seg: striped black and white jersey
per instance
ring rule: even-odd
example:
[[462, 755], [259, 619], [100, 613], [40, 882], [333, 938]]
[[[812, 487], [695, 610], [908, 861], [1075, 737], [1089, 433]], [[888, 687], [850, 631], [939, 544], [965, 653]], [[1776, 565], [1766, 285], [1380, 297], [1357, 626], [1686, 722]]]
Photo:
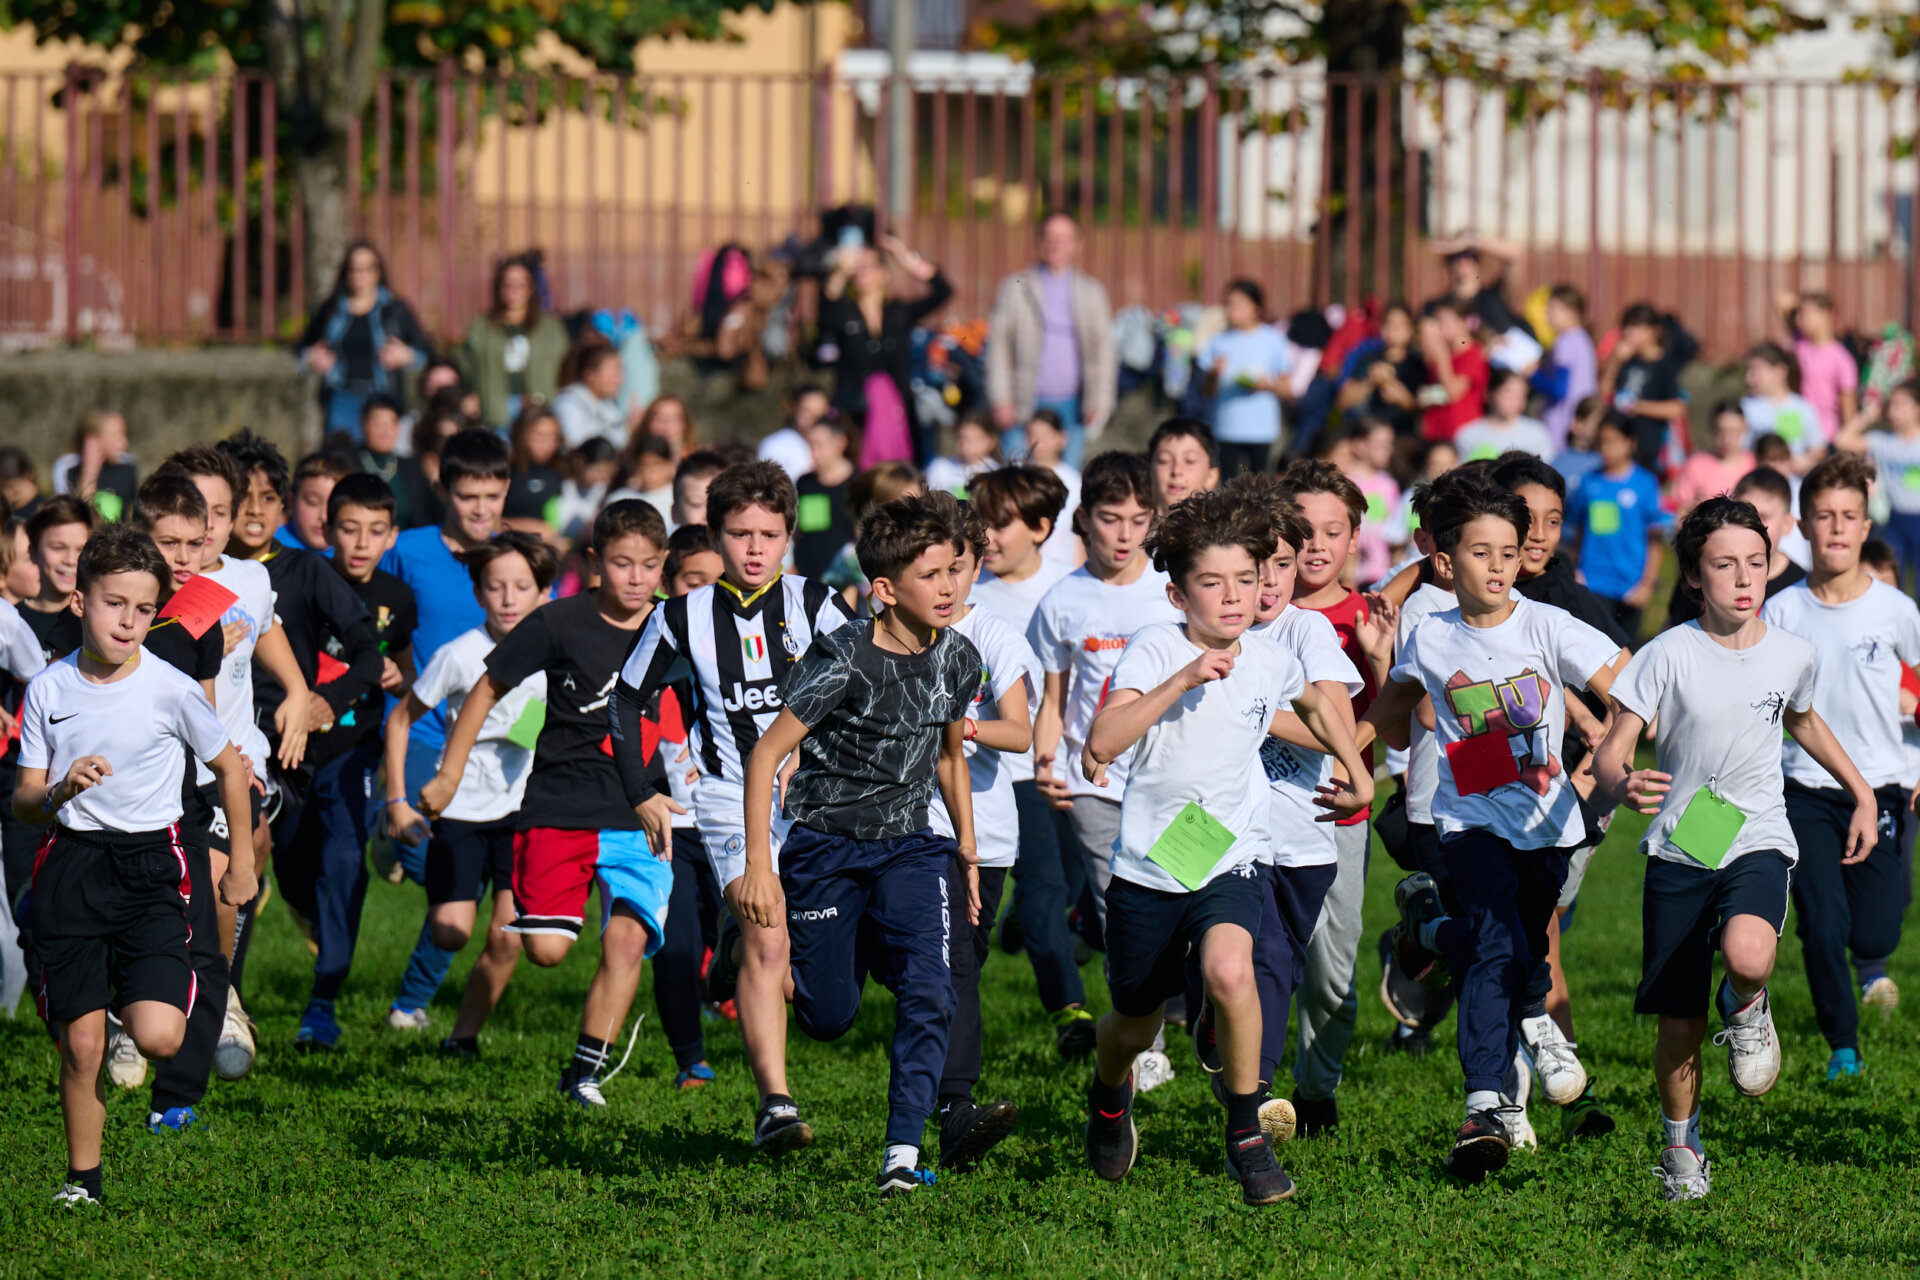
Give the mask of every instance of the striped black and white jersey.
[[609, 709], [614, 751], [631, 804], [638, 805], [653, 793], [646, 776], [639, 715], [659, 690], [677, 679], [690, 676], [693, 694], [688, 726], [696, 764], [703, 775], [744, 785], [744, 763], [782, 708], [781, 696], [793, 667], [817, 634], [828, 633], [851, 620], [839, 595], [824, 584], [795, 575], [785, 575], [746, 598], [722, 580], [665, 602], [654, 611], [622, 669]]

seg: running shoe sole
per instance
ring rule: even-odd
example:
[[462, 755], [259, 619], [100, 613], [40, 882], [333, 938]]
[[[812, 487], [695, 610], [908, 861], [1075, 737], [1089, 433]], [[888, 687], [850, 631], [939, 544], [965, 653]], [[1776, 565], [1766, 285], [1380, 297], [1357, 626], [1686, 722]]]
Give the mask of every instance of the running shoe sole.
[[1087, 1122], [1085, 1145], [1089, 1164], [1100, 1177], [1111, 1182], [1120, 1182], [1136, 1163], [1139, 1149], [1137, 1129], [1130, 1110], [1126, 1119], [1126, 1131], [1129, 1147], [1125, 1166], [1117, 1174], [1109, 1175], [1101, 1170], [1094, 1164], [1093, 1151], [1093, 1139], [1094, 1123], [1091, 1119]]
[[961, 1172], [970, 1171], [994, 1147], [1014, 1132], [1018, 1118], [1018, 1106], [1006, 1099], [974, 1107], [975, 1119], [952, 1152], [942, 1152], [939, 1163], [940, 1169]]
[[1451, 1148], [1446, 1161], [1446, 1172], [1464, 1182], [1476, 1183], [1507, 1166], [1511, 1152], [1508, 1142], [1492, 1135], [1457, 1143]]
[[815, 1136], [811, 1128], [804, 1120], [796, 1120], [755, 1139], [754, 1144], [755, 1149], [772, 1154], [780, 1154], [804, 1148], [812, 1144]]

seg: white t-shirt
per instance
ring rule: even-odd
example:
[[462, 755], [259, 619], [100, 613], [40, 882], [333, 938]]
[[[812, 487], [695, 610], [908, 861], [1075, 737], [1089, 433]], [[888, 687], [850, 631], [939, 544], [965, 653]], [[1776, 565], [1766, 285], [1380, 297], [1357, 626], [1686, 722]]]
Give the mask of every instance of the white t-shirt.
[[44, 769], [50, 782], [62, 780], [76, 759], [94, 754], [104, 758], [113, 772], [69, 801], [58, 810], [58, 822], [73, 830], [136, 833], [163, 830], [182, 818], [182, 745], [200, 762], [213, 760], [228, 744], [229, 734], [196, 681], [143, 650], [134, 671], [110, 684], [91, 683], [79, 673], [77, 652], [46, 667], [29, 682], [22, 705], [20, 767]]
[[775, 461], [794, 480], [813, 472], [815, 468], [812, 451], [804, 435], [792, 426], [784, 426], [764, 437], [757, 448], [757, 459]]
[[925, 473], [925, 482], [928, 490], [942, 490], [963, 496], [974, 478], [999, 468], [1001, 464], [989, 458], [975, 463], [967, 463], [957, 459], [938, 457], [928, 463]]
[[[1412, 629], [1395, 660], [1390, 678], [1420, 684], [1434, 700], [1439, 776], [1431, 814], [1441, 837], [1469, 830], [1485, 831], [1520, 850], [1569, 847], [1586, 832], [1576, 795], [1566, 783], [1566, 770], [1558, 755], [1564, 731], [1566, 686], [1584, 689], [1590, 677], [1614, 658], [1620, 648], [1601, 632], [1558, 608], [1515, 596], [1513, 613], [1496, 627], [1472, 627], [1463, 620], [1458, 608], [1434, 613]], [[1474, 774], [1465, 779], [1469, 794], [1462, 795], [1449, 748], [1496, 734], [1521, 778], [1482, 791], [1474, 788]], [[1494, 767], [1492, 756], [1481, 767]]]
[[1078, 535], [1073, 530], [1073, 518], [1078, 507], [1081, 488], [1081, 474], [1079, 470], [1063, 463], [1050, 468], [1066, 487], [1067, 499], [1047, 540], [1042, 544], [1041, 552], [1049, 561], [1063, 565], [1070, 570], [1078, 565], [1081, 559]]
[[[983, 572], [971, 591], [968, 601], [970, 605], [994, 613], [1024, 639], [1028, 634], [1033, 614], [1047, 591], [1073, 571], [1069, 566], [1043, 558], [1037, 571], [1020, 582], [1010, 582]], [[1033, 757], [1030, 751], [1008, 759], [1013, 781], [1022, 782], [1034, 778]], [[1036, 691], [1032, 705], [1037, 714], [1039, 695]]]
[[[1189, 802], [1196, 803], [1235, 836], [1234, 843], [1219, 856], [1203, 883], [1268, 857], [1270, 794], [1260, 756], [1275, 712], [1292, 704], [1307, 684], [1301, 664], [1284, 645], [1257, 641], [1243, 644], [1228, 676], [1185, 693], [1132, 749], [1132, 767], [1122, 799], [1120, 832], [1112, 862], [1113, 876], [1160, 891], [1185, 892], [1187, 887], [1146, 855]], [[1112, 676], [1112, 687], [1149, 692], [1202, 654], [1178, 624], [1154, 623], [1135, 633]]]
[[[1000, 720], [997, 702], [1019, 683], [1026, 683], [1030, 716], [1037, 712], [1043, 677], [1038, 660], [1022, 636], [996, 614], [976, 606], [952, 628], [972, 642], [983, 660], [982, 676], [968, 714], [983, 723]], [[966, 748], [971, 783], [973, 828], [979, 864], [988, 867], [1012, 867], [1018, 857], [1019, 825], [1013, 788], [1015, 759], [973, 741]], [[955, 834], [943, 799], [936, 785], [927, 811], [932, 829], [950, 838]], [[1025, 759], [1030, 774], [1031, 755], [1015, 758]]]
[[1461, 461], [1473, 461], [1496, 458], [1510, 450], [1518, 450], [1533, 454], [1551, 463], [1559, 451], [1553, 436], [1543, 422], [1523, 416], [1508, 424], [1498, 423], [1490, 419], [1482, 418], [1462, 428], [1455, 436], [1454, 442]]
[[[1407, 800], [1406, 810], [1408, 821], [1432, 826], [1431, 805], [1439, 779], [1438, 748], [1434, 741], [1434, 733], [1421, 725], [1417, 716], [1411, 718], [1406, 776]], [[1425, 582], [1409, 598], [1401, 608], [1396, 641], [1397, 650], [1404, 648], [1407, 638], [1419, 623], [1436, 612], [1457, 608], [1455, 593]]]
[[1702, 865], [1670, 842], [1671, 834], [1700, 789], [1711, 780], [1713, 793], [1747, 815], [1721, 865], [1754, 850], [1774, 849], [1797, 862], [1797, 845], [1786, 815], [1781, 764], [1781, 721], [1785, 711], [1803, 712], [1813, 704], [1818, 662], [1813, 645], [1777, 626], [1769, 626], [1759, 643], [1738, 651], [1718, 643], [1694, 621], [1662, 633], [1636, 653], [1611, 687], [1619, 706], [1656, 725], [1656, 767], [1672, 776], [1671, 790], [1644, 835], [1640, 849], [1651, 857], [1696, 866]]
[[[489, 712], [465, 766], [454, 796], [443, 816], [463, 822], [486, 823], [508, 818], [520, 809], [534, 752], [509, 740], [508, 735], [531, 704], [546, 700], [546, 676], [542, 671], [526, 679], [500, 699]], [[483, 626], [463, 633], [437, 650], [413, 686], [413, 695], [429, 708], [445, 701], [450, 725], [457, 717], [467, 695], [486, 674], [486, 659], [496, 643]]]
[[1100, 789], [1085, 781], [1078, 759], [1094, 717], [1105, 701], [1110, 681], [1131, 637], [1149, 624], [1181, 622], [1182, 616], [1167, 599], [1167, 577], [1149, 565], [1135, 582], [1121, 587], [1100, 581], [1084, 566], [1063, 578], [1042, 599], [1029, 624], [1027, 637], [1045, 672], [1068, 673], [1062, 744], [1056, 760], [1056, 775], [1068, 781], [1070, 794], [1118, 800], [1124, 788], [1130, 755], [1125, 753], [1108, 768], [1109, 787]]
[[38, 639], [12, 603], [0, 599], [0, 668], [24, 683], [46, 666], [44, 653]]
[[[1270, 787], [1269, 844], [1259, 861], [1286, 868], [1331, 864], [1337, 861], [1334, 824], [1315, 820], [1327, 811], [1313, 804], [1318, 786], [1331, 780], [1337, 762], [1325, 753], [1307, 750], [1268, 736], [1260, 746], [1261, 763]], [[1247, 635], [1275, 642], [1301, 665], [1306, 685], [1331, 680], [1342, 685], [1349, 700], [1364, 690], [1363, 678], [1343, 649], [1333, 625], [1323, 614], [1288, 604], [1277, 618], [1249, 629]]]
[[224, 556], [220, 566], [205, 575], [237, 595], [220, 620], [222, 627], [242, 620], [248, 624], [248, 631], [225, 656], [215, 684], [215, 706], [232, 742], [250, 759], [255, 776], [264, 783], [271, 746], [255, 719], [253, 657], [258, 641], [278, 624], [274, 613], [275, 595], [266, 566], [258, 562]]
[[[1819, 658], [1812, 705], [1831, 728], [1852, 762], [1873, 789], [1896, 783], [1911, 787], [1917, 779], [1908, 775], [1902, 738], [1899, 696], [1901, 662], [1920, 665], [1920, 608], [1899, 590], [1873, 579], [1865, 593], [1846, 604], [1830, 605], [1819, 602], [1804, 581], [1775, 594], [1761, 609], [1762, 619], [1810, 642]], [[1788, 743], [1783, 755], [1786, 778], [1809, 788], [1837, 788], [1837, 781], [1796, 743]]]

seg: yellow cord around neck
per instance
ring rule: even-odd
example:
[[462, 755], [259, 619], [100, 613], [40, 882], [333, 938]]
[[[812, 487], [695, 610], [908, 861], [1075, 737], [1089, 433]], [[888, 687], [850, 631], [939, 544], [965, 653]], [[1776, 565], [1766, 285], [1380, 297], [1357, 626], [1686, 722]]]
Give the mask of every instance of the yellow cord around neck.
[[735, 597], [739, 607], [743, 609], [751, 607], [781, 580], [784, 570], [777, 570], [773, 578], [749, 594], [743, 593], [741, 589], [730, 582], [723, 577], [717, 580], [717, 585], [723, 588]]

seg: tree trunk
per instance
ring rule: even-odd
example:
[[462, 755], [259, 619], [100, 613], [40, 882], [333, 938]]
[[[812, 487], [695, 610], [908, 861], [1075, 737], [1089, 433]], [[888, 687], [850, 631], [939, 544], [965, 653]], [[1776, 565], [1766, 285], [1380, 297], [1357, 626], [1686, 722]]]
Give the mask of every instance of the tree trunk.
[[305, 225], [304, 263], [306, 295], [315, 305], [331, 293], [336, 275], [353, 235], [353, 212], [349, 206], [347, 183], [348, 151], [344, 137], [316, 139], [314, 147], [294, 149], [293, 164]]
[[[1383, 104], [1380, 86], [1403, 69], [1408, 11], [1403, 4], [1377, 0], [1326, 0], [1321, 26], [1329, 74], [1337, 78], [1330, 86], [1325, 136], [1330, 152], [1331, 185], [1324, 198], [1341, 200], [1322, 209], [1329, 230], [1322, 247], [1331, 297], [1321, 302], [1371, 294], [1385, 298], [1404, 293], [1409, 275], [1407, 253], [1418, 251], [1405, 243], [1405, 164], [1400, 85], [1391, 84]], [[1386, 263], [1378, 262], [1375, 253], [1379, 232], [1378, 190], [1383, 177], [1389, 191]], [[1357, 219], [1359, 259], [1348, 260], [1349, 219]], [[1381, 110], [1387, 115], [1385, 174], [1379, 164]], [[1349, 133], [1358, 115], [1358, 146], [1349, 151]]]

